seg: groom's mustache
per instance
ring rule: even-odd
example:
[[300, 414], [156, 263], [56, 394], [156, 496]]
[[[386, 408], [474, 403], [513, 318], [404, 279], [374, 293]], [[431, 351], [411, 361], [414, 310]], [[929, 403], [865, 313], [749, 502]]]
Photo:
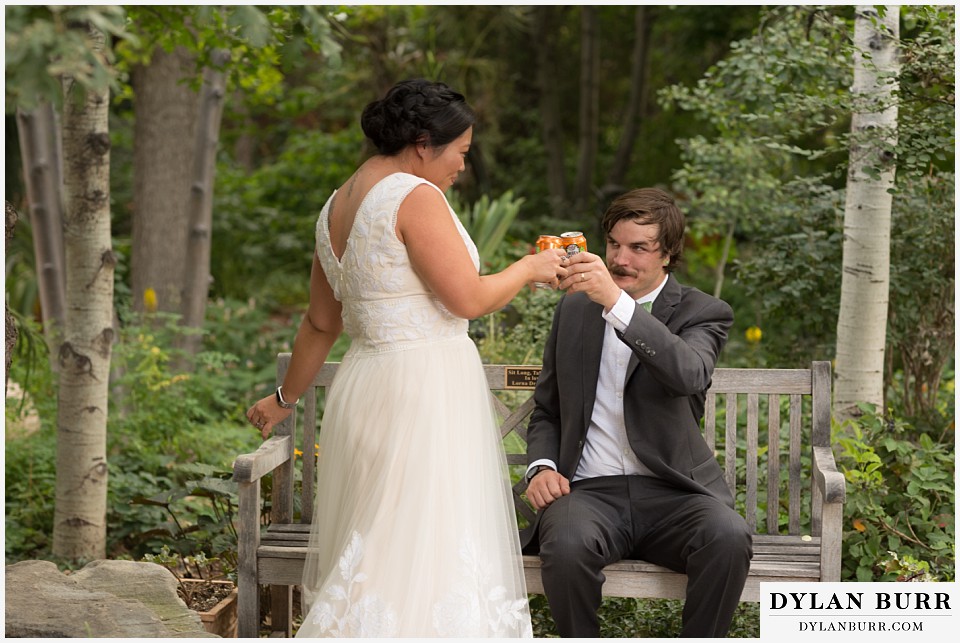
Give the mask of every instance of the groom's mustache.
[[612, 276], [636, 277], [637, 276], [636, 272], [629, 270], [624, 267], [620, 266], [615, 266], [607, 265], [608, 270]]

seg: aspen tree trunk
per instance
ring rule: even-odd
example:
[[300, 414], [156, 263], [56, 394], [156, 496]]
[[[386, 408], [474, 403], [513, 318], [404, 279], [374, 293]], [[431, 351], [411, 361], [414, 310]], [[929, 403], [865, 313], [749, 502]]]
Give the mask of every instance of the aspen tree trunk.
[[[88, 89], [85, 93], [69, 79], [64, 78], [63, 138], [65, 203], [64, 240], [66, 264], [66, 322], [58, 355], [60, 371], [53, 552], [57, 556], [73, 560], [99, 559], [105, 557], [107, 484], [106, 437], [109, 374], [113, 335], [113, 298], [115, 258], [111, 244], [108, 111], [110, 91]], [[91, 28], [90, 35], [94, 51], [103, 51], [104, 35]]]
[[567, 205], [563, 141], [560, 111], [560, 101], [556, 80], [554, 35], [556, 31], [556, 14], [562, 9], [552, 6], [539, 6], [534, 9], [534, 43], [536, 66], [536, 76], [539, 93], [539, 106], [541, 129], [546, 157], [546, 179], [550, 201], [555, 215], [559, 215]]
[[[897, 83], [889, 78], [898, 76], [899, 6], [888, 6], [882, 18], [873, 6], [857, 6], [854, 33], [854, 80], [852, 92], [857, 102], [851, 125], [852, 136], [846, 193], [840, 310], [838, 319], [834, 411], [838, 419], [855, 415], [858, 401], [883, 406], [884, 400], [884, 356], [889, 297], [890, 243], [892, 197], [889, 190], [893, 187], [896, 167], [890, 151], [897, 141], [897, 108], [894, 100]], [[879, 176], [870, 174], [879, 168]]]
[[23, 162], [35, 258], [44, 336], [50, 349], [51, 363], [56, 368], [56, 350], [60, 342], [59, 332], [63, 329], [66, 305], [65, 294], [62, 195], [62, 181], [57, 142], [58, 138], [56, 121], [52, 104], [45, 102], [30, 111], [17, 110], [17, 128]]
[[581, 62], [579, 124], [579, 153], [575, 186], [575, 209], [582, 212], [591, 202], [594, 168], [598, 151], [599, 105], [599, 45], [597, 21], [597, 11], [594, 6], [585, 5], [581, 6]]
[[194, 75], [194, 59], [184, 48], [178, 47], [169, 53], [157, 47], [147, 65], [134, 69], [132, 76], [134, 91], [134, 205], [132, 226], [131, 279], [133, 303], [137, 310], [144, 310], [144, 292], [150, 288], [156, 293], [156, 310], [177, 313], [182, 309], [181, 296], [185, 275], [188, 222], [187, 210], [193, 164], [194, 134], [197, 111], [197, 94], [185, 81]]
[[[9, 375], [13, 352], [15, 348], [19, 335], [19, 331], [17, 327], [16, 320], [10, 312], [8, 304], [5, 303], [5, 385], [9, 380]], [[13, 206], [9, 201], [5, 201], [5, 248], [9, 243], [14, 234], [15, 229], [18, 218], [18, 214]]]
[[[194, 173], [190, 192], [188, 209], [189, 228], [183, 300], [183, 325], [192, 328], [202, 328], [211, 279], [210, 270], [210, 261], [212, 234], [212, 210], [216, 155], [225, 95], [225, 73], [215, 68], [227, 63], [230, 55], [228, 51], [220, 50], [212, 54], [213, 67], [205, 69], [203, 87], [201, 91], [200, 114], [198, 121], [193, 166]], [[184, 348], [191, 354], [196, 354], [201, 344], [202, 336], [198, 333], [191, 333], [183, 337]]]
[[631, 77], [630, 90], [623, 117], [622, 133], [606, 183], [610, 188], [623, 186], [630, 163], [647, 97], [648, 85], [649, 58], [648, 53], [653, 10], [644, 5], [638, 5], [635, 11], [634, 34], [635, 32], [634, 46], [631, 57]]

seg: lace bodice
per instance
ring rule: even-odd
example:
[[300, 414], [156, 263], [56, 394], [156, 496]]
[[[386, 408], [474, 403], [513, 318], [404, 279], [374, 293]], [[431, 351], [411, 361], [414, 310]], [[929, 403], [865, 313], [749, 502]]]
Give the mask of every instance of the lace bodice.
[[[468, 321], [449, 312], [413, 270], [405, 246], [396, 236], [397, 211], [404, 198], [419, 184], [434, 186], [427, 180], [405, 173], [396, 173], [386, 177], [372, 187], [361, 203], [340, 260], [333, 254], [329, 231], [329, 212], [333, 196], [325, 204], [317, 221], [316, 232], [318, 256], [337, 300], [342, 303], [342, 316], [345, 332], [352, 338], [351, 351], [380, 351], [401, 349], [408, 345], [462, 335], [466, 332]], [[452, 209], [447, 207], [478, 270], [479, 259], [476, 247]]]

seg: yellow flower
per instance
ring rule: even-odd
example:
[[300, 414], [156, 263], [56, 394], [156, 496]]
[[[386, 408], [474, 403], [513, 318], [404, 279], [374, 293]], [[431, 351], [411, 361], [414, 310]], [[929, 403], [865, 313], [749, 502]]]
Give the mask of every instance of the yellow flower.
[[146, 288], [143, 294], [144, 309], [149, 313], [156, 312], [157, 308], [157, 296], [155, 290], [151, 288]]
[[858, 531], [862, 533], [866, 531], [866, 526], [862, 520], [856, 517], [853, 521], [853, 528]]
[[762, 332], [760, 328], [756, 326], [751, 326], [745, 331], [745, 335], [747, 342], [752, 344], [756, 344], [760, 342], [762, 337]]

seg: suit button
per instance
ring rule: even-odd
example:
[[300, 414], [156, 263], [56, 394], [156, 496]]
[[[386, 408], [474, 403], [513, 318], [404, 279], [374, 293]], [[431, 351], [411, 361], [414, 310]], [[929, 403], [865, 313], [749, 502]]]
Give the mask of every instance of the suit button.
[[640, 340], [636, 340], [635, 344], [641, 347], [644, 345]]
[[651, 356], [655, 356], [656, 352], [652, 349], [648, 351], [648, 354]]

